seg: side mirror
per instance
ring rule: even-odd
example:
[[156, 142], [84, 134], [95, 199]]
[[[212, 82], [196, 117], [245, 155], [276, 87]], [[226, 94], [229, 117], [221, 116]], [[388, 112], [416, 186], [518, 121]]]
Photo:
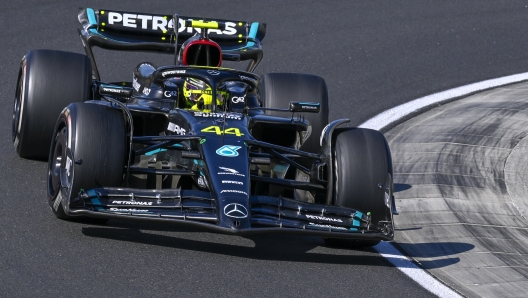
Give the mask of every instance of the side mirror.
[[292, 112], [296, 112], [315, 113], [319, 113], [320, 111], [320, 104], [315, 102], [290, 102], [289, 111]]

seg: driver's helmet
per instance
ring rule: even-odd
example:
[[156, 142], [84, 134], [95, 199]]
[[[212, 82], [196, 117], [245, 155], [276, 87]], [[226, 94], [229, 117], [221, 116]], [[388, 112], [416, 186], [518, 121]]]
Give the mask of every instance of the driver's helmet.
[[[212, 88], [202, 80], [191, 78], [186, 78], [184, 84], [183, 89], [183, 93], [185, 101], [185, 108], [207, 112], [211, 112], [212, 106]], [[219, 91], [217, 95], [216, 105], [220, 106], [223, 104], [225, 92]]]

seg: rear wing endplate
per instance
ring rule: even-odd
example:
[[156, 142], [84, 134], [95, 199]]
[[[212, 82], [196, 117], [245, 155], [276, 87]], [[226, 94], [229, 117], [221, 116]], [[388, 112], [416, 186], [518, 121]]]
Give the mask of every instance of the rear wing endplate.
[[[86, 52], [92, 62], [92, 68], [95, 79], [100, 79], [92, 50], [94, 46], [110, 50], [129, 51], [142, 51], [160, 53], [174, 54], [178, 52], [183, 42], [201, 30], [208, 30], [209, 38], [218, 43], [222, 50], [224, 60], [232, 60], [235, 56], [237, 61], [251, 60], [246, 71], [253, 71], [261, 61], [263, 54], [260, 42], [265, 36], [266, 27], [264, 23], [214, 19], [207, 19], [206, 22], [217, 22], [222, 23], [222, 27], [218, 29], [210, 29], [194, 28], [188, 25], [194, 21], [205, 21], [201, 18], [169, 15], [150, 14], [99, 9], [83, 8], [79, 13], [78, 18], [82, 28], [78, 30]], [[173, 20], [176, 16], [178, 20], [177, 33], [175, 33]]]

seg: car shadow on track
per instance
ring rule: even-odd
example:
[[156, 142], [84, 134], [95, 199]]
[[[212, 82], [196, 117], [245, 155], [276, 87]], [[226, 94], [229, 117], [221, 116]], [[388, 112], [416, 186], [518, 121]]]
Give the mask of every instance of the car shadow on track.
[[437, 242], [433, 243], [397, 243], [396, 246], [398, 246], [401, 251], [405, 251], [407, 255], [411, 256], [416, 260], [418, 260], [419, 264], [426, 269], [435, 269], [449, 266], [460, 262], [460, 258], [456, 257], [456, 255], [470, 251], [476, 247], [473, 244], [460, 242]]
[[[376, 254], [374, 249], [370, 248], [356, 251], [347, 249], [326, 247], [323, 240], [318, 237], [290, 235], [262, 235], [247, 237], [242, 241], [239, 236], [235, 236], [211, 233], [210, 236], [216, 238], [216, 241], [208, 241], [196, 231], [198, 240], [180, 238], [176, 235], [172, 236], [154, 234], [147, 231], [136, 229], [127, 229], [107, 227], [83, 227], [82, 232], [85, 236], [166, 247], [176, 249], [194, 251], [244, 258], [262, 260], [335, 264], [361, 265], [368, 266], [392, 266], [382, 257]], [[237, 244], [248, 240], [254, 243], [253, 247]], [[218, 237], [222, 243], [218, 244]]]
[[413, 187], [412, 186], [408, 184], [400, 183], [394, 183], [394, 193], [404, 191], [409, 189]]
[[[257, 235], [243, 238], [238, 236], [227, 235], [211, 233], [207, 234], [202, 230], [194, 228], [168, 227], [161, 228], [156, 225], [142, 225], [141, 228], [135, 227], [135, 223], [121, 222], [112, 222], [121, 227], [109, 226], [82, 226], [82, 232], [85, 236], [105, 239], [160, 246], [176, 249], [194, 251], [252, 259], [278, 261], [352, 265], [376, 266], [393, 267], [387, 260], [391, 256], [382, 257], [373, 248], [357, 249], [351, 249], [344, 247], [334, 247], [326, 246], [323, 240], [318, 237], [295, 235]], [[446, 266], [456, 263], [459, 259], [444, 259], [435, 261], [438, 267]], [[160, 235], [155, 232], [161, 231], [165, 233], [185, 233], [186, 238], [181, 238], [176, 235]], [[241, 244], [241, 242], [246, 244], [252, 242], [254, 246]], [[194, 233], [191, 237], [195, 239], [189, 239], [188, 235]]]

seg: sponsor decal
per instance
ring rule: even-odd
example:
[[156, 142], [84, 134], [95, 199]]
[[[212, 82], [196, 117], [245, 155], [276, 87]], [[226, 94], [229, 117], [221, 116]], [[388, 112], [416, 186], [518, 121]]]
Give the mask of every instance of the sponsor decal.
[[119, 201], [116, 200], [112, 201], [112, 204], [123, 205], [133, 205], [148, 206], [152, 206], [152, 202], [138, 201]]
[[186, 130], [175, 124], [171, 122], [169, 122], [167, 129], [168, 130], [174, 132], [179, 135], [184, 135], [186, 134]]
[[211, 133], [215, 133], [218, 135], [228, 134], [232, 134], [237, 136], [239, 137], [245, 135], [239, 131], [241, 130], [237, 128], [228, 128], [224, 130], [222, 130], [222, 128], [218, 126], [209, 126], [209, 127], [202, 129], [201, 132]]
[[229, 203], [231, 204], [227, 204], [224, 208], [224, 214], [229, 217], [236, 218], [247, 218], [248, 216], [248, 210], [243, 205], [236, 203]]
[[53, 209], [56, 211], [58, 211], [59, 206], [62, 200], [62, 191], [59, 191], [53, 205]]
[[219, 75], [220, 73], [219, 71], [215, 70], [207, 70], [207, 73], [211, 75]]
[[258, 83], [257, 82], [256, 80], [247, 76], [241, 75], [240, 74], [240, 79], [244, 81], [248, 81], [253, 83], [254, 84]]
[[125, 93], [128, 91], [123, 89], [108, 88], [104, 87], [103, 86], [102, 91], [106, 92], [115, 93]]
[[245, 101], [245, 97], [238, 97], [234, 96], [233, 98], [232, 96], [232, 102], [235, 103], [240, 103], [240, 102], [244, 103]]
[[142, 92], [144, 94], [148, 96], [150, 94], [151, 90], [150, 88], [145, 87]]
[[128, 212], [143, 213], [147, 213], [150, 211], [143, 209], [134, 209], [136, 208], [131, 209], [115, 208], [110, 208], [110, 211], [119, 212]]
[[177, 97], [178, 93], [177, 91], [164, 91], [164, 96], [169, 98], [172, 97]]
[[[204, 84], [206, 83], [201, 80], [194, 79], [192, 80], [188, 80], [187, 83], [194, 87], [201, 89], [204, 89], [206, 85]], [[207, 92], [206, 94], [212, 94], [212, 90], [211, 92]], [[203, 92], [207, 91], [211, 91], [209, 90], [202, 90]]]
[[241, 148], [240, 146], [226, 145], [223, 146], [216, 150], [216, 153], [221, 156], [228, 157], [235, 157], [239, 155], [238, 151], [237, 150]]
[[237, 120], [241, 120], [242, 118], [243, 117], [239, 114], [227, 113], [214, 113], [198, 112], [194, 112], [194, 116], [199, 117], [204, 117], [217, 118], [221, 118], [225, 117], [227, 119]]
[[167, 70], [169, 71], [165, 71], [161, 73], [163, 77], [166, 77], [168, 75], [179, 74], [183, 74], [187, 71], [185, 70]]
[[244, 174], [241, 174], [236, 170], [230, 168], [224, 167], [219, 167], [220, 169], [224, 171], [225, 172], [218, 172], [219, 175], [233, 175], [242, 177], [246, 177], [245, 176]]
[[300, 107], [303, 109], [317, 109], [319, 108], [315, 106], [303, 105]]
[[247, 193], [243, 191], [235, 190], [223, 190], [219, 193], [237, 193], [247, 195]]
[[244, 185], [244, 183], [239, 181], [223, 180], [222, 179], [222, 183], [225, 184], [231, 184]]
[[204, 176], [199, 176], [197, 181], [199, 186], [203, 188], [207, 188], [208, 186], [207, 182]]
[[309, 219], [313, 219], [327, 221], [338, 222], [342, 223], [343, 221], [340, 219], [326, 217], [322, 216], [318, 216], [310, 215], [306, 214], [305, 216]]
[[139, 83], [138, 83], [136, 78], [134, 78], [132, 84], [133, 87], [138, 93], [140, 88], [141, 87]]
[[67, 156], [66, 165], [65, 164], [67, 176], [69, 177], [71, 175], [70, 168], [71, 170], [72, 161], [69, 156]]
[[[158, 16], [126, 13], [108, 12], [108, 24], [113, 25], [121, 25], [125, 27], [152, 30], [159, 30], [166, 34], [168, 28], [174, 28], [172, 17], [162, 16]], [[225, 22], [225, 30], [212, 29], [208, 29], [209, 32], [221, 35], [235, 35], [237, 32], [235, 22]], [[186, 23], [184, 19], [180, 19], [178, 32], [186, 31], [189, 33], [194, 33], [192, 31], [201, 32], [201, 28], [186, 27]]]
[[342, 230], [348, 230], [347, 228], [335, 226], [330, 225], [326, 225], [314, 223], [309, 223], [310, 226], [312, 226], [324, 228], [328, 228]]

